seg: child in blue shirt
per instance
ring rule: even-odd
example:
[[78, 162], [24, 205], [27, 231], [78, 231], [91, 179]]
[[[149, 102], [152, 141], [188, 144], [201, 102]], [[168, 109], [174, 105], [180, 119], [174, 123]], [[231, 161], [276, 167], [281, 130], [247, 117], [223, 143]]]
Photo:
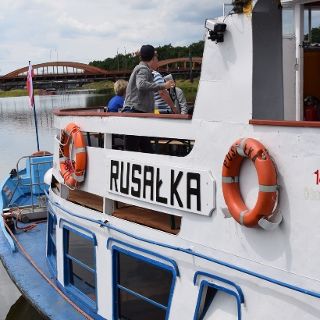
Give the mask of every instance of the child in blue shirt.
[[110, 99], [107, 105], [107, 111], [110, 112], [119, 112], [122, 108], [124, 103], [126, 91], [127, 86], [128, 82], [124, 80], [117, 80], [114, 85], [114, 91], [116, 95]]

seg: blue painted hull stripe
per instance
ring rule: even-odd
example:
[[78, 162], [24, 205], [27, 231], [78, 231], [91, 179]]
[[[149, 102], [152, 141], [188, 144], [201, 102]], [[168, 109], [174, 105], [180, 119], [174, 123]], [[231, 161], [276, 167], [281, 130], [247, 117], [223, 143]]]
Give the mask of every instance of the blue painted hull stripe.
[[48, 198], [48, 194], [46, 193], [49, 202], [66, 213], [77, 218], [95, 223], [110, 230], [112, 230], [137, 240], [154, 245], [165, 248], [185, 253], [217, 264], [263, 280], [276, 285], [295, 291], [314, 297], [320, 299], [320, 293], [296, 286], [255, 272], [220, 260], [206, 256], [203, 254], [193, 251], [192, 249], [176, 247], [171, 245], [150, 240], [140, 237], [125, 231], [113, 226], [108, 223], [105, 223], [101, 220], [97, 220], [84, 217], [78, 215], [73, 213], [62, 207], [59, 203], [53, 202]]

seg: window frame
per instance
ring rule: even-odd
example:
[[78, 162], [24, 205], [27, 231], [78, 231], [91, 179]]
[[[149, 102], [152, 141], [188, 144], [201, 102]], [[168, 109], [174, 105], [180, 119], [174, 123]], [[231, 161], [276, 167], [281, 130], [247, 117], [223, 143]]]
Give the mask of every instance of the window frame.
[[[320, 14], [320, 7], [319, 5], [313, 6], [307, 4], [309, 3], [305, 3], [303, 7], [304, 23], [303, 27], [306, 31], [308, 35], [308, 39], [307, 42], [311, 44], [317, 42], [313, 42], [312, 36], [311, 32], [315, 27], [313, 25], [313, 21], [315, 20], [312, 13], [315, 12], [319, 12]], [[315, 28], [318, 28], [320, 27], [320, 26], [318, 27]]]
[[[64, 276], [64, 287], [66, 291], [76, 302], [80, 304], [85, 311], [90, 313], [90, 311], [97, 312], [98, 301], [97, 286], [97, 264], [96, 251], [97, 243], [96, 238], [94, 233], [86, 229], [76, 225], [69, 223], [65, 224], [65, 222], [62, 227], [63, 235], [63, 256], [64, 268], [63, 272]], [[95, 265], [95, 269], [93, 269], [81, 261], [67, 253], [68, 249], [69, 239], [69, 235], [72, 231], [74, 234], [92, 242], [94, 251], [93, 254]], [[95, 301], [89, 297], [77, 287], [71, 283], [71, 271], [69, 267], [69, 260], [76, 264], [82, 268], [94, 274], [95, 286], [94, 292], [96, 297]]]
[[[156, 307], [166, 311], [165, 319], [167, 320], [169, 317], [172, 300], [174, 292], [175, 285], [177, 274], [175, 267], [131, 251], [113, 244], [112, 249], [112, 271], [113, 275], [112, 284], [113, 308], [113, 319], [119, 319], [119, 306], [118, 291], [122, 290], [146, 302], [151, 304]], [[118, 253], [126, 255], [132, 258], [152, 265], [162, 270], [166, 270], [171, 273], [172, 277], [169, 295], [168, 302], [167, 306], [164, 306], [157, 302], [153, 300], [131, 290], [119, 284], [118, 285], [119, 271], [119, 257]], [[160, 256], [158, 254], [154, 253], [155, 258]], [[149, 251], [143, 251], [152, 254], [154, 254]], [[129, 246], [132, 248], [134, 246]]]
[[[292, 39], [295, 37], [295, 19], [294, 14], [295, 14], [293, 5], [291, 4], [284, 4], [282, 7], [282, 36], [283, 38]], [[284, 21], [285, 15], [290, 13], [291, 15], [292, 13], [292, 21], [290, 23], [290, 28], [292, 28], [290, 32], [284, 32], [286, 31]], [[286, 16], [289, 17], [289, 16], [290, 15]], [[291, 25], [292, 22], [292, 27]]]
[[[210, 287], [216, 289], [217, 291], [221, 291], [234, 297], [235, 297], [237, 304], [237, 319], [240, 320], [242, 319], [241, 310], [241, 306], [244, 302], [244, 296], [240, 286], [229, 280], [215, 275], [199, 271], [197, 271], [194, 276], [194, 285], [196, 285], [197, 279], [200, 275], [207, 278], [200, 281], [200, 286], [197, 301], [195, 310], [193, 320], [204, 320], [202, 319], [198, 319], [198, 315], [201, 303], [203, 292], [206, 287]], [[235, 291], [222, 285], [225, 284], [231, 287], [234, 287]], [[214, 302], [214, 297], [209, 306]], [[216, 282], [220, 284], [214, 283]]]
[[57, 232], [57, 219], [56, 215], [52, 212], [50, 208], [48, 208], [48, 212], [47, 233], [47, 247], [46, 249], [47, 259], [50, 271], [56, 276], [57, 274], [57, 248], [56, 243], [57, 237], [55, 233], [55, 239], [53, 239], [52, 230], [53, 232], [53, 228], [54, 224]]

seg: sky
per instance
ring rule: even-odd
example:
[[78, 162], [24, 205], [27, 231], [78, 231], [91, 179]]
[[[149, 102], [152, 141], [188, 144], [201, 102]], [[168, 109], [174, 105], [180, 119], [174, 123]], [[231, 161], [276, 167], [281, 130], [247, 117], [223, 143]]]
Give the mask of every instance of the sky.
[[204, 25], [205, 19], [221, 16], [223, 0], [112, 0], [0, 0], [0, 76], [27, 65], [29, 60], [34, 64], [53, 61], [72, 61], [86, 63], [95, 60], [103, 60], [108, 57], [113, 57], [118, 53], [136, 52], [144, 44], [151, 44], [155, 46], [168, 44], [177, 45], [187, 45], [204, 39]]

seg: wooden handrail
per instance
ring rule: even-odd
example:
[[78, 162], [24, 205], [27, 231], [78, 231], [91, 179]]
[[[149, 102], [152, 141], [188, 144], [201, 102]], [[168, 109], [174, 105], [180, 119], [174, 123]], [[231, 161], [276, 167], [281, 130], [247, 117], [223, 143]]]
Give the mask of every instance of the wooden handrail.
[[273, 126], [296, 127], [311, 127], [320, 128], [320, 121], [297, 121], [277, 120], [267, 120], [251, 119], [250, 121], [249, 119], [249, 124], [254, 125]]
[[118, 112], [104, 112], [104, 107], [100, 107], [96, 108], [79, 108], [57, 109], [52, 112], [56, 116], [85, 116], [108, 117], [123, 117], [146, 118], [160, 118], [175, 119], [188, 120], [192, 119], [192, 115], [178, 114], [164, 114], [144, 113], [140, 113]]

